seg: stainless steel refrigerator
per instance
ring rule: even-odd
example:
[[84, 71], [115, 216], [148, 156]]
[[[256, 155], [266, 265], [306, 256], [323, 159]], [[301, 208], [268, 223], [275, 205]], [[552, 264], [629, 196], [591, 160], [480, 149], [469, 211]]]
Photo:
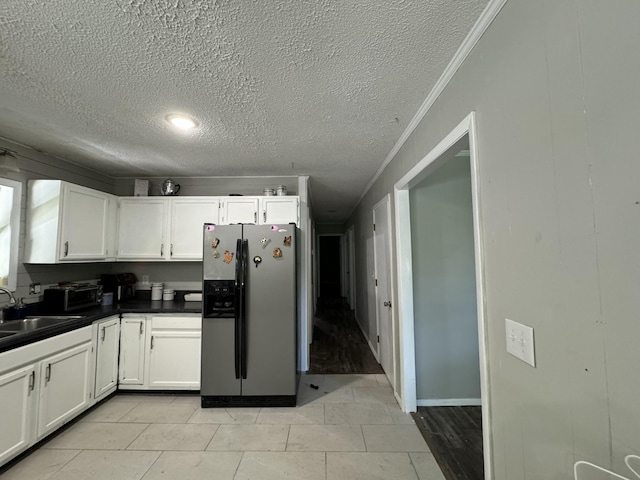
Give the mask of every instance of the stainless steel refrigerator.
[[205, 224], [203, 252], [203, 299], [201, 377], [201, 407], [242, 406], [295, 406], [297, 385], [297, 290], [296, 271], [297, 249], [295, 224], [275, 225], [223, 225]]

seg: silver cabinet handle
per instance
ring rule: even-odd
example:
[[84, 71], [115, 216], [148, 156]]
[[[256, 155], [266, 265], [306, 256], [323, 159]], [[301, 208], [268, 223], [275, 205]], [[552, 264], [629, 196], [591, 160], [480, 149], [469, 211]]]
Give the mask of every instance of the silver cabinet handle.
[[257, 223], [257, 211], [254, 211], [254, 223]]
[[266, 222], [267, 218], [267, 214], [266, 210], [263, 210], [263, 221]]
[[154, 338], [155, 337], [151, 336], [151, 340], [150, 347], [151, 351], [154, 347]]
[[64, 255], [65, 257], [68, 256], [69, 248], [69, 242], [67, 241], [65, 242], [65, 246]]
[[45, 382], [49, 382], [51, 378], [51, 365], [50, 362], [47, 366], [45, 376]]
[[35, 386], [35, 371], [32, 371], [30, 375], [29, 382], [29, 390], [32, 391], [34, 390]]
[[391, 305], [392, 307], [391, 301], [387, 301], [383, 303], [383, 305], [388, 307], [391, 308]]
[[140, 329], [139, 334], [142, 335], [143, 333], [143, 323], [141, 320], [140, 325]]
[[161, 250], [160, 255], [163, 256], [164, 252], [164, 244], [161, 244]]
[[104, 342], [105, 338], [105, 329], [104, 325], [101, 329], [101, 341]]
[[173, 244], [171, 244], [170, 247], [170, 257], [174, 256], [173, 255]]

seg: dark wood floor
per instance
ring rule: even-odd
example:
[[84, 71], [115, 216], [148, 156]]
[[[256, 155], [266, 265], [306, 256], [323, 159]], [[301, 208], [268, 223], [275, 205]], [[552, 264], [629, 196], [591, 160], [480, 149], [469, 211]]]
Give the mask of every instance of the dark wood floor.
[[314, 323], [313, 342], [310, 349], [310, 366], [309, 373], [318, 374], [345, 374], [349, 373], [378, 374], [385, 373], [377, 362], [345, 299], [340, 297], [336, 298], [321, 298], [318, 302]]
[[484, 480], [482, 440], [482, 421], [481, 406], [455, 407], [418, 407], [418, 411], [412, 414], [416, 423], [447, 480]]

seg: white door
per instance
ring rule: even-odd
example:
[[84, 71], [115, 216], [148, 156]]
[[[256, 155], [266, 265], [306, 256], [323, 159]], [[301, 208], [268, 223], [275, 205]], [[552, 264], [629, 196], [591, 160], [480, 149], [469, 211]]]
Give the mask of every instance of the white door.
[[109, 195], [91, 189], [64, 183], [63, 188], [63, 195], [62, 216], [59, 251], [59, 260], [75, 260], [102, 259], [106, 257], [107, 226], [109, 203]]
[[170, 256], [171, 260], [202, 260], [203, 246], [203, 223], [219, 224], [219, 201], [215, 198], [184, 197], [186, 198], [172, 198]]
[[38, 421], [38, 439], [44, 436], [77, 415], [89, 405], [90, 389], [91, 341], [45, 359], [41, 361], [40, 378], [40, 399]]
[[201, 333], [197, 331], [185, 331], [175, 330], [173, 331], [151, 331], [151, 344], [149, 364], [149, 387], [161, 389], [166, 388], [189, 389], [200, 389], [200, 369]]
[[29, 446], [32, 436], [32, 421], [35, 416], [36, 395], [35, 388], [35, 372], [34, 365], [29, 365], [6, 374], [0, 377], [0, 423], [2, 430], [0, 437], [0, 465], [4, 462]]
[[376, 294], [376, 311], [378, 330], [378, 353], [381, 365], [388, 377], [393, 383], [392, 338], [392, 320], [390, 258], [390, 208], [388, 195], [374, 207], [373, 213], [374, 235], [374, 250]]
[[168, 254], [168, 247], [164, 243], [165, 227], [167, 220], [167, 212], [168, 198], [153, 198], [145, 199], [140, 197], [120, 199], [118, 258], [123, 259], [165, 259], [165, 249]]
[[120, 322], [119, 316], [106, 321], [100, 322], [96, 327], [96, 369], [94, 398], [97, 399], [117, 386], [118, 370], [118, 362]]
[[145, 341], [145, 334], [146, 316], [123, 316], [121, 323], [121, 337], [120, 348], [119, 381], [120, 385], [144, 385], [144, 379]]
[[281, 224], [294, 223], [298, 226], [299, 220], [299, 201], [298, 197], [285, 197], [269, 196], [260, 198], [260, 213], [259, 224]]
[[258, 224], [258, 213], [259, 202], [258, 198], [240, 197], [230, 197], [222, 200], [222, 213], [221, 224], [236, 224], [240, 223], [253, 224]]

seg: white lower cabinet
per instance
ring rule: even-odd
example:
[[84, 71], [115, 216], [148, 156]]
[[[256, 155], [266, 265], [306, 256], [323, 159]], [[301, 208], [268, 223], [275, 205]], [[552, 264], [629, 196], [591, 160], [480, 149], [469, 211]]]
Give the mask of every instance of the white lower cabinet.
[[0, 466], [13, 458], [80, 413], [92, 404], [91, 388], [93, 379], [91, 367], [93, 363], [91, 326], [88, 326], [5, 352], [0, 354]]
[[199, 390], [200, 383], [201, 314], [149, 314], [145, 315], [123, 314], [121, 324], [120, 363], [119, 390]]
[[120, 353], [119, 378], [119, 384], [127, 388], [130, 386], [143, 386], [145, 382], [146, 336], [146, 327], [147, 319], [146, 315], [123, 314], [121, 322]]
[[200, 385], [201, 320], [199, 316], [153, 316], [151, 320], [152, 324], [149, 357], [149, 389], [161, 389], [198, 390]]
[[95, 344], [95, 356], [96, 360], [94, 394], [94, 400], [99, 400], [116, 390], [118, 381], [118, 359], [120, 336], [120, 317], [118, 316], [110, 317], [95, 323], [93, 336]]
[[0, 376], [0, 425], [2, 425], [2, 434], [0, 434], [0, 465], [28, 447], [33, 439], [33, 420], [35, 416], [37, 400], [37, 393], [35, 389], [35, 367], [32, 363]]
[[91, 360], [92, 342], [87, 342], [42, 360], [40, 367], [40, 398], [38, 416], [38, 438], [41, 438], [62, 425], [88, 407], [91, 403]]

